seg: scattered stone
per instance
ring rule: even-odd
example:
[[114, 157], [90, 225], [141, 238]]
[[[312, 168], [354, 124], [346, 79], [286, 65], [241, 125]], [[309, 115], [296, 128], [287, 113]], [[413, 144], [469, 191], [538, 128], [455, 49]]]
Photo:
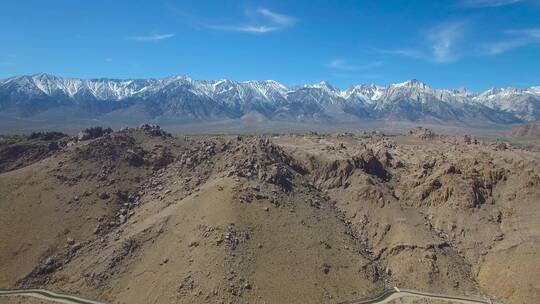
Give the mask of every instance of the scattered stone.
[[493, 241], [500, 241], [504, 239], [504, 234], [501, 233], [497, 235], [493, 238]]
[[432, 139], [436, 137], [436, 135], [433, 131], [433, 130], [419, 126], [415, 128], [410, 130], [409, 129], [408, 135], [413, 136], [419, 138], [423, 140], [428, 140]]
[[88, 128], [78, 133], [77, 139], [80, 141], [83, 141], [98, 138], [111, 133], [114, 131], [110, 128], [103, 129], [102, 127], [91, 127], [93, 128]]
[[322, 267], [323, 271], [324, 274], [328, 274], [330, 272], [331, 268], [331, 266], [330, 265], [325, 263]]
[[160, 136], [165, 138], [167, 137], [171, 137], [172, 135], [161, 129], [159, 125], [152, 124], [148, 124], [144, 123], [139, 126], [138, 129], [145, 132], [147, 134], [153, 136]]
[[106, 192], [102, 192], [99, 194], [99, 198], [105, 200], [110, 198], [110, 195]]

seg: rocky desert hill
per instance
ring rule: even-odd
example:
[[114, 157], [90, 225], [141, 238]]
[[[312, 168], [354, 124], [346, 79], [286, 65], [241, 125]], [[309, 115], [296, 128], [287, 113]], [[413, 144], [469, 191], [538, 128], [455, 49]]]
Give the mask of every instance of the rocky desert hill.
[[527, 123], [529, 124], [525, 124], [517, 126], [508, 131], [507, 135], [512, 136], [523, 137], [540, 138], [540, 123]]
[[76, 137], [43, 133], [25, 138], [0, 141], [0, 231], [4, 232], [0, 248], [0, 288], [40, 287], [115, 303], [331, 303], [371, 296], [393, 286], [450, 294], [489, 297], [503, 303], [532, 303], [540, 301], [540, 153], [507, 144], [483, 142], [471, 136], [443, 136], [419, 127], [405, 135], [389, 136], [378, 133], [303, 134], [256, 136], [173, 136], [156, 126], [144, 125], [138, 128], [118, 130], [90, 129]]

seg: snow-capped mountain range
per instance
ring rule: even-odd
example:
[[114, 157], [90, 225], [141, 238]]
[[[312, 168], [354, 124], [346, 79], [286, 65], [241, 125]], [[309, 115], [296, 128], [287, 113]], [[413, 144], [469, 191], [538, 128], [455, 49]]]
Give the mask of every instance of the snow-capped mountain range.
[[288, 87], [275, 81], [194, 80], [183, 75], [160, 79], [132, 79], [128, 80], [63, 78], [45, 74], [28, 75], [0, 80], [0, 113], [21, 117], [31, 117], [54, 111], [69, 110], [70, 115], [78, 115], [82, 117], [100, 117], [122, 113], [126, 115], [143, 115], [148, 118], [166, 118], [180, 122], [188, 120], [238, 119], [254, 114], [263, 119], [276, 120], [346, 122], [377, 119], [415, 121], [427, 120], [464, 123], [477, 122], [501, 124], [540, 120], [540, 87], [521, 88], [494, 88], [479, 94], [462, 89], [434, 89], [416, 80], [384, 86], [374, 85], [357, 85], [342, 91], [325, 82], [295, 87]]

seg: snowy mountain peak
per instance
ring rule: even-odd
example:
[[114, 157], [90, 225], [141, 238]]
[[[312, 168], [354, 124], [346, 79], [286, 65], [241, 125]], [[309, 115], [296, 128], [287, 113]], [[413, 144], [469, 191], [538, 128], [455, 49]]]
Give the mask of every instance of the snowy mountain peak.
[[369, 103], [373, 101], [378, 100], [383, 94], [385, 90], [385, 87], [380, 86], [373, 84], [364, 84], [362, 85], [358, 85], [354, 86], [343, 92], [343, 97], [347, 98], [345, 99], [356, 98], [362, 99], [366, 102]]
[[521, 94], [527, 91], [519, 88], [492, 88], [487, 90], [478, 96], [485, 98], [495, 98], [498, 96], [507, 96], [517, 94]]
[[451, 89], [450, 92], [461, 95], [473, 95], [473, 93], [468, 90], [468, 89], [464, 87], [459, 87], [461, 88]]
[[58, 79], [59, 77], [50, 74], [44, 73], [37, 73], [30, 76], [34, 79], [45, 80], [47, 80]]
[[416, 79], [412, 79], [401, 83], [395, 84], [392, 86], [397, 87], [401, 87], [412, 88], [423, 89], [430, 88], [425, 83], [421, 82]]
[[165, 79], [172, 81], [186, 81], [191, 82], [192, 80], [192, 78], [186, 75], [175, 75]]
[[307, 85], [306, 85], [303, 87], [310, 88], [314, 88], [321, 89], [332, 92], [339, 92], [339, 90], [337, 89], [328, 82], [326, 81], [321, 81], [318, 83]]
[[254, 85], [263, 87], [267, 89], [273, 89], [281, 92], [285, 92], [289, 90], [286, 86], [276, 81], [272, 80], [263, 80], [259, 81], [249, 81], [243, 82], [250, 85]]
[[187, 76], [180, 75], [159, 79], [86, 79], [64, 78], [44, 73], [27, 76], [19, 76], [0, 80], [0, 111], [11, 109], [15, 111], [30, 112], [66, 104], [70, 102], [76, 104], [93, 105], [100, 110], [128, 106], [142, 102], [155, 113], [165, 112], [174, 116], [180, 112], [193, 118], [203, 115], [230, 115], [234, 117], [243, 115], [247, 111], [259, 111], [270, 117], [275, 113], [288, 117], [325, 116], [328, 109], [332, 108], [332, 115], [340, 111], [349, 115], [374, 119], [388, 116], [409, 119], [418, 119], [426, 117], [434, 117], [440, 120], [459, 120], [463, 117], [479, 117], [492, 121], [513, 122], [527, 120], [540, 120], [540, 87], [531, 87], [527, 89], [511, 88], [494, 88], [480, 94], [473, 93], [463, 88], [455, 89], [433, 89], [414, 78], [402, 83], [380, 86], [373, 84], [355, 85], [345, 90], [341, 90], [324, 81], [299, 87], [288, 87], [274, 80], [238, 81], [225, 79], [215, 80], [194, 80]]

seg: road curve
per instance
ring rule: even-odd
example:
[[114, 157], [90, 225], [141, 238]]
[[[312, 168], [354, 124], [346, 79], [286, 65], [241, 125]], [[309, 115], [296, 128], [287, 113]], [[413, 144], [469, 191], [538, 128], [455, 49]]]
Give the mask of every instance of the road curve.
[[372, 298], [368, 298], [358, 299], [341, 302], [338, 304], [383, 304], [402, 297], [408, 296], [412, 297], [429, 299], [440, 300], [444, 300], [451, 301], [455, 303], [466, 304], [496, 304], [489, 299], [484, 299], [466, 296], [452, 296], [448, 295], [425, 292], [420, 291], [411, 289], [403, 289], [395, 287], [392, 289], [388, 289], [384, 291], [378, 295]]
[[[465, 296], [452, 296], [426, 292], [410, 289], [402, 289], [396, 287], [386, 290], [373, 298], [367, 299], [359, 299], [342, 302], [338, 304], [383, 304], [401, 297], [408, 296], [430, 299], [443, 300], [447, 300], [462, 304], [495, 304], [489, 299], [483, 299]], [[65, 294], [57, 293], [42, 289], [15, 289], [11, 290], [7, 289], [0, 289], [0, 296], [28, 296], [66, 304], [107, 304], [105, 303]]]
[[42, 289], [0, 289], [0, 296], [27, 296], [47, 300], [67, 304], [106, 304], [106, 303], [82, 298], [75, 296], [58, 293]]

